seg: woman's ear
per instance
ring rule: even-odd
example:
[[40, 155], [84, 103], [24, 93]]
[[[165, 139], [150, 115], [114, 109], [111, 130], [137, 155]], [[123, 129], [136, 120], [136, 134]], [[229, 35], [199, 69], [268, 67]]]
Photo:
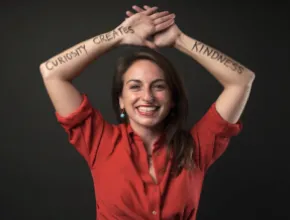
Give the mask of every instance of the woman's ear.
[[120, 109], [124, 109], [124, 104], [123, 99], [120, 95], [119, 99], [119, 103]]

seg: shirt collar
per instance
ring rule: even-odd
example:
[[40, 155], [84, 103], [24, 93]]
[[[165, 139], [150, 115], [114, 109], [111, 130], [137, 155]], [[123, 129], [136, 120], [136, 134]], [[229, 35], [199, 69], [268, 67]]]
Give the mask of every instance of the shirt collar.
[[[129, 123], [125, 126], [127, 127], [127, 132], [129, 136], [131, 142], [132, 141], [136, 140], [140, 140], [142, 141], [139, 135], [135, 133], [130, 124]], [[154, 144], [154, 145], [158, 148], [164, 145], [165, 141], [165, 133], [163, 133], [163, 135], [162, 133]]]

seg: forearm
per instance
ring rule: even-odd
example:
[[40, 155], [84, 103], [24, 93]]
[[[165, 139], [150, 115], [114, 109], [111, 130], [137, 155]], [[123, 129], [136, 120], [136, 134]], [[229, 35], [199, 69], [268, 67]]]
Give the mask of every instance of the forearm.
[[175, 43], [175, 48], [186, 54], [190, 56], [194, 59], [212, 74], [224, 87], [234, 85], [247, 85], [251, 84], [255, 76], [253, 72], [247, 68], [231, 58], [219, 51], [211, 47], [184, 34], [181, 34], [178, 38]]
[[119, 45], [124, 35], [134, 32], [131, 27], [126, 27], [120, 26], [112, 31], [102, 34], [98, 35], [80, 43], [62, 52], [48, 60], [44, 62], [40, 65], [40, 71], [43, 77], [48, 78], [58, 77], [64, 80], [72, 80], [82, 72], [89, 64], [100, 56], [114, 47]]

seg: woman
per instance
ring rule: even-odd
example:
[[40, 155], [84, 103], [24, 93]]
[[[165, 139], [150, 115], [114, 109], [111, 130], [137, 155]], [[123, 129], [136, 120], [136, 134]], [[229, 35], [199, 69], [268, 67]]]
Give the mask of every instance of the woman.
[[[57, 119], [69, 135], [69, 140], [86, 160], [93, 175], [98, 219], [195, 219], [204, 176], [208, 168], [226, 149], [232, 136], [238, 135], [242, 128], [240, 117], [247, 102], [255, 75], [248, 69], [222, 53], [188, 36], [179, 29], [174, 22], [175, 15], [165, 11], [158, 13], [156, 7], [143, 6], [144, 8], [133, 6], [136, 13], [126, 12], [128, 18], [119, 26], [108, 33], [102, 34], [80, 43], [43, 63], [40, 67], [45, 86], [55, 108]], [[180, 78], [168, 60], [153, 49], [166, 46], [175, 48], [193, 58], [211, 73], [223, 86], [224, 90], [202, 118], [188, 132], [183, 127], [187, 114], [187, 100]], [[116, 125], [110, 124], [104, 120], [100, 112], [92, 107], [87, 96], [78, 92], [71, 82], [87, 65], [104, 53], [115, 47], [126, 44], [147, 48], [119, 60], [113, 82], [113, 105], [120, 123]], [[146, 40], [152, 36], [153, 41]]]

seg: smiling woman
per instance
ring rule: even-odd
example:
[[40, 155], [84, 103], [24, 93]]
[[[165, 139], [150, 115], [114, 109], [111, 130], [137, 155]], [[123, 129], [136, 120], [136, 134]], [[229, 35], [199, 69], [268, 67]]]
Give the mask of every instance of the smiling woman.
[[[160, 134], [164, 132], [167, 140], [168, 152], [174, 151], [182, 157], [176, 157], [176, 162], [180, 168], [185, 160], [188, 166], [193, 166], [193, 162], [191, 158], [193, 146], [185, 143], [192, 142], [192, 140], [186, 140], [192, 137], [183, 130], [185, 125], [188, 112], [188, 102], [185, 90], [181, 78], [169, 60], [159, 53], [143, 47], [141, 50], [128, 56], [121, 57], [117, 63], [116, 73], [114, 75], [112, 88], [113, 104], [117, 119], [120, 123], [124, 122], [129, 123], [133, 129], [142, 139], [148, 153], [152, 154], [152, 145]], [[120, 111], [127, 113], [125, 118], [120, 118]]]
[[[196, 219], [200, 196], [205, 175], [208, 169], [224, 152], [229, 144], [231, 137], [238, 135], [242, 128], [240, 117], [247, 102], [254, 77], [254, 73], [222, 53], [184, 34], [174, 22], [175, 15], [166, 11], [158, 12], [156, 7], [145, 6], [141, 8], [132, 6], [137, 13], [127, 12], [128, 18], [120, 25], [111, 31], [89, 39], [56, 56], [39, 66], [45, 86], [54, 106], [57, 120], [67, 133], [70, 142], [85, 159], [91, 171], [95, 190], [97, 219], [120, 219], [124, 220], [135, 219]], [[199, 121], [188, 130], [184, 128], [188, 113], [188, 102], [183, 83], [179, 75], [169, 60], [160, 53], [155, 51], [156, 47], [172, 47], [190, 56], [206, 69], [224, 86], [224, 90]], [[127, 44], [140, 47], [138, 51], [118, 60], [112, 86], [112, 95], [113, 107], [119, 123], [114, 125], [107, 122], [98, 109], [93, 108], [87, 95], [78, 91], [72, 84], [72, 79], [76, 78], [86, 67], [104, 53], [118, 46]], [[154, 41], [148, 41], [151, 36]]]

